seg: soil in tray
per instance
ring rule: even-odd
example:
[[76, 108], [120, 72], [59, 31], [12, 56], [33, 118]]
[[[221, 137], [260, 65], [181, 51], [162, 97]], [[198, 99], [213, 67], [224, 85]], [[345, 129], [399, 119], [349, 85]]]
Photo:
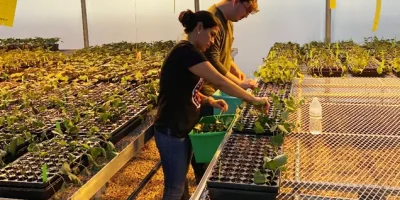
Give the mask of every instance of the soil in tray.
[[[272, 172], [263, 168], [264, 160], [264, 150], [267, 145], [270, 144], [270, 138], [266, 136], [242, 135], [233, 134], [229, 138], [227, 142], [223, 148], [216, 164], [213, 166], [211, 174], [207, 182], [207, 186], [209, 189], [214, 188], [215, 190], [224, 189], [219, 192], [226, 192], [226, 190], [243, 190], [264, 193], [277, 193], [279, 189], [279, 173], [274, 176]], [[267, 177], [267, 183], [263, 184], [255, 184], [253, 180], [254, 178], [254, 171], [260, 170], [262, 174]], [[267, 152], [269, 157], [274, 157], [276, 156], [272, 149], [268, 149]]]
[[342, 68], [337, 68], [339, 69], [333, 68], [324, 68], [320, 69], [314, 68], [312, 70], [312, 74], [314, 75], [326, 77], [341, 77], [343, 72]]

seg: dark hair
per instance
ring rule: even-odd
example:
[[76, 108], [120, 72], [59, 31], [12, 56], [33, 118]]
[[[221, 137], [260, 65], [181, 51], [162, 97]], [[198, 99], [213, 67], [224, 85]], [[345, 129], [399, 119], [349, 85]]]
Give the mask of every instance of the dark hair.
[[205, 29], [211, 28], [219, 25], [217, 20], [210, 12], [206, 11], [198, 11], [194, 13], [190, 10], [189, 9], [181, 12], [179, 16], [179, 20], [185, 29], [184, 31], [188, 34], [188, 33], [192, 32], [199, 22], [202, 22], [204, 30]]

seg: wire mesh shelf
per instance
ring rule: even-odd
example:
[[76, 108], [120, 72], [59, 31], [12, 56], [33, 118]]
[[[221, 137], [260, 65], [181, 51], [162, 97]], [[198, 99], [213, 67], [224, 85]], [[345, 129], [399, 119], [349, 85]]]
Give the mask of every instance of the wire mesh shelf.
[[359, 77], [343, 78], [339, 77], [323, 78], [314, 78], [310, 76], [304, 76], [306, 77], [302, 80], [296, 79], [293, 84], [302, 85], [343, 85], [347, 86], [356, 85], [360, 86], [361, 85], [366, 85], [374, 87], [383, 86], [396, 86], [400, 87], [400, 79], [396, 77], [376, 78]]
[[284, 149], [285, 153], [288, 157], [287, 171], [283, 173], [280, 192], [279, 199], [293, 199], [303, 193], [303, 199], [329, 199], [333, 198], [364, 199], [400, 199], [400, 137], [394, 136], [359, 135], [337, 134], [327, 134], [313, 135], [306, 133], [295, 133], [285, 139]]
[[[381, 78], [312, 78], [306, 77], [300, 84], [297, 79], [292, 86], [292, 95], [296, 97], [305, 98], [306, 102], [298, 111], [290, 116], [290, 120], [295, 121], [301, 124], [300, 129], [286, 136], [283, 151], [288, 157], [287, 170], [282, 173], [279, 195], [276, 199], [283, 200], [379, 200], [400, 200], [400, 78]], [[323, 121], [323, 133], [318, 135], [308, 134], [309, 124], [309, 103], [313, 97], [318, 97], [322, 105]], [[203, 194], [201, 199], [209, 199], [206, 189]]]
[[[330, 133], [344, 133], [355, 134], [390, 135], [396, 135], [400, 136], [400, 106], [394, 105], [352, 104], [322, 103], [323, 116], [322, 120], [323, 132]], [[295, 115], [291, 116], [292, 120], [295, 120], [301, 124], [299, 132], [308, 132], [309, 128], [309, 104], [304, 104]]]

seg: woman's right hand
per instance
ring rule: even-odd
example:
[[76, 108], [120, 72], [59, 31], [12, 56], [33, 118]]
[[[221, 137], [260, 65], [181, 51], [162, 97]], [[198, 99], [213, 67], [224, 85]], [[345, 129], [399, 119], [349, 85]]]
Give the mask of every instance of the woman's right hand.
[[266, 97], [254, 97], [254, 99], [250, 102], [253, 106], [259, 110], [264, 113], [267, 113], [270, 107], [269, 99]]

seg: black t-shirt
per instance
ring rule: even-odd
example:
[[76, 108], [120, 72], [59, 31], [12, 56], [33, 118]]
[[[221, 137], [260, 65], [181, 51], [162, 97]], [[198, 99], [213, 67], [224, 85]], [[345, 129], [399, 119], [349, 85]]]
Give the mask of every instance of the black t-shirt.
[[190, 71], [189, 68], [197, 64], [207, 61], [206, 57], [189, 42], [182, 40], [174, 46], [167, 56], [162, 65], [160, 79], [160, 92], [158, 98], [158, 109], [157, 118], [154, 125], [157, 130], [164, 131], [170, 129], [173, 136], [181, 138], [186, 137], [199, 120], [201, 101], [198, 94], [203, 85], [203, 79], [197, 76]]

